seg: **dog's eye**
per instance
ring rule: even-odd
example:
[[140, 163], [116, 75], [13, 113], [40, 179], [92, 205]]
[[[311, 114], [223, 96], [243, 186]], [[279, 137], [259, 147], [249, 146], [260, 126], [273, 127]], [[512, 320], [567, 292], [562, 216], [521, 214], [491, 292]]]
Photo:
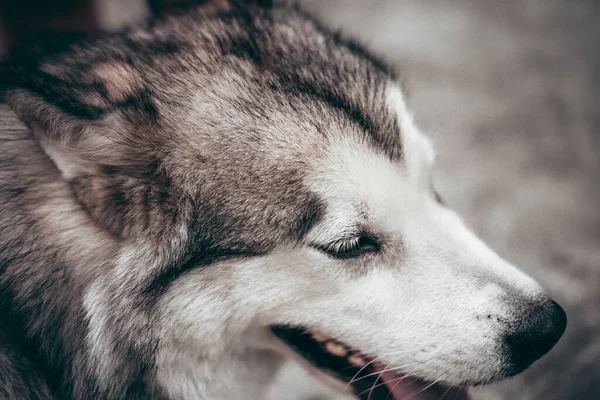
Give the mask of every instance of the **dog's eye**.
[[328, 254], [333, 257], [340, 259], [345, 259], [356, 258], [367, 254], [371, 254], [379, 252], [381, 246], [374, 238], [367, 236], [361, 236], [354, 239], [346, 240], [334, 243], [327, 246], [318, 246], [318, 249]]

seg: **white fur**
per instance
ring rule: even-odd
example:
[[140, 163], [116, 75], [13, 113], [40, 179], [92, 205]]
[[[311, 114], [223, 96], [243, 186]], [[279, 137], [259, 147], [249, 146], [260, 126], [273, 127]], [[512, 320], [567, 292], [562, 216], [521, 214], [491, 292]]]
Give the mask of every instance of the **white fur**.
[[[306, 184], [328, 204], [326, 216], [309, 234], [303, 246], [281, 248], [269, 255], [248, 260], [224, 262], [194, 271], [174, 283], [162, 299], [160, 324], [164, 340], [158, 356], [158, 379], [170, 394], [179, 398], [239, 398], [267, 396], [258, 389], [266, 387], [281, 364], [266, 328], [270, 324], [289, 323], [305, 326], [342, 341], [373, 356], [390, 366], [425, 379], [440, 379], [453, 383], [484, 381], [496, 377], [502, 366], [500, 351], [501, 322], [510, 316], [506, 299], [514, 295], [530, 299], [542, 292], [539, 286], [530, 278], [500, 258], [465, 227], [456, 214], [436, 202], [431, 191], [431, 168], [434, 158], [431, 143], [415, 127], [399, 89], [391, 85], [387, 104], [397, 112], [404, 143], [404, 161], [396, 164], [352, 138], [349, 134], [331, 136], [327, 154], [315, 161]], [[356, 231], [357, 224], [367, 227], [384, 242], [381, 254], [368, 256], [358, 261], [338, 261], [307, 245], [313, 243], [324, 245]], [[259, 361], [267, 356], [273, 363]], [[248, 395], [249, 386], [256, 390]]]

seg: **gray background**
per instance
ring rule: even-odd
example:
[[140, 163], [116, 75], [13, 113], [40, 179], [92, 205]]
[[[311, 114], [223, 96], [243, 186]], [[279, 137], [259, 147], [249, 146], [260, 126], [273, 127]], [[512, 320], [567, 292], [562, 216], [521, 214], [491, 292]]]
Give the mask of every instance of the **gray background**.
[[508, 1], [336, 0], [304, 0], [303, 4], [329, 25], [362, 42], [399, 68], [409, 86], [412, 108], [422, 129], [433, 137], [439, 156], [436, 178], [438, 191], [496, 251], [536, 278], [567, 311], [569, 322], [567, 332], [556, 348], [524, 374], [499, 384], [473, 390], [478, 399], [571, 399], [575, 400], [600, 399], [600, 73], [600, 2], [547, 0]]

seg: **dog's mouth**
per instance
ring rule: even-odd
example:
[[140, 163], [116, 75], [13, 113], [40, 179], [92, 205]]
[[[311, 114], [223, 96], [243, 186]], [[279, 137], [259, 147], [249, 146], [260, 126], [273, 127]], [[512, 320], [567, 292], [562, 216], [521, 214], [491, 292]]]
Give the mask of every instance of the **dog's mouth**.
[[302, 328], [283, 326], [271, 326], [271, 331], [305, 361], [326, 375], [330, 383], [339, 388], [352, 392], [360, 399], [367, 400], [469, 400], [468, 388], [463, 387], [456, 387], [434, 382], [428, 382], [399, 373], [393, 369], [389, 370], [375, 358], [365, 355], [360, 351], [329, 337]]

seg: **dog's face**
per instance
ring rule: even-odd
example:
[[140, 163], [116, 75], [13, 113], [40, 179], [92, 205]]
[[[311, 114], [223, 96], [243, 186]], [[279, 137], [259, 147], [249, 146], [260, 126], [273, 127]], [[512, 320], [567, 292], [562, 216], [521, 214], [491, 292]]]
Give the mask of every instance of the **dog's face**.
[[[432, 181], [434, 154], [431, 144], [414, 125], [401, 90], [387, 70], [352, 46], [330, 37], [303, 18], [280, 10], [263, 20], [255, 15], [254, 30], [246, 31], [235, 15], [229, 25], [210, 20], [199, 34], [192, 17], [155, 26], [153, 32], [131, 32], [125, 42], [100, 42], [42, 66], [25, 85], [15, 77], [7, 98], [20, 117], [31, 124], [47, 154], [53, 159], [97, 230], [109, 231], [117, 249], [110, 268], [95, 271], [86, 283], [84, 306], [89, 322], [89, 359], [101, 385], [110, 386], [120, 359], [114, 344], [131, 348], [155, 369], [161, 387], [174, 396], [214, 395], [248, 391], [234, 385], [274, 373], [269, 364], [278, 365], [282, 355], [297, 358], [322, 377], [356, 378], [355, 389], [378, 385], [368, 375], [379, 375], [397, 400], [415, 385], [402, 380], [404, 376], [456, 385], [484, 383], [520, 372], [552, 347], [565, 329], [565, 313], [545, 296], [538, 285], [483, 244], [437, 196]], [[164, 40], [166, 33], [171, 34], [168, 54], [135, 56], [140, 41]], [[129, 45], [131, 52], [126, 61], [110, 52]]]
[[[307, 195], [298, 217], [312, 222], [302, 237], [275, 243], [266, 254], [218, 262], [209, 267], [195, 270], [169, 288], [161, 307], [165, 311], [164, 329], [171, 331], [173, 337], [224, 351], [233, 344], [222, 339], [242, 340], [253, 329], [269, 330], [320, 368], [346, 380], [357, 379], [355, 393], [369, 393], [378, 372], [386, 368], [396, 373], [384, 379], [398, 400], [423, 389], [424, 382], [403, 382], [405, 374], [431, 382], [440, 381], [455, 385], [481, 384], [519, 373], [552, 347], [564, 330], [564, 313], [548, 299], [536, 282], [500, 257], [479, 240], [442, 201], [433, 186], [432, 169], [435, 157], [431, 142], [416, 129], [399, 87], [390, 79], [381, 103], [398, 122], [396, 149], [403, 155], [396, 159], [385, 149], [369, 143], [365, 132], [351, 123], [331, 124], [325, 138], [318, 133], [305, 144], [312, 154], [295, 156], [283, 146], [277, 148], [278, 156], [289, 161], [290, 175], [294, 165], [303, 165], [302, 192]], [[290, 206], [283, 197], [267, 195], [271, 202], [264, 212], [289, 215]], [[279, 182], [288, 174], [278, 171], [272, 175], [257, 175], [258, 179]], [[229, 325], [211, 324], [212, 318], [226, 312]], [[178, 347], [168, 347], [164, 348], [169, 364]], [[346, 372], [333, 361], [326, 357], [346, 359]], [[452, 389], [457, 397], [460, 391], [446, 387], [436, 388], [438, 395]], [[293, 134], [299, 136], [313, 135], [300, 127]], [[211, 291], [206, 282], [227, 291]], [[284, 133], [291, 125], [274, 128]], [[254, 208], [246, 219], [262, 211]], [[313, 347], [317, 341], [323, 354]], [[261, 342], [278, 339], [262, 337]]]

